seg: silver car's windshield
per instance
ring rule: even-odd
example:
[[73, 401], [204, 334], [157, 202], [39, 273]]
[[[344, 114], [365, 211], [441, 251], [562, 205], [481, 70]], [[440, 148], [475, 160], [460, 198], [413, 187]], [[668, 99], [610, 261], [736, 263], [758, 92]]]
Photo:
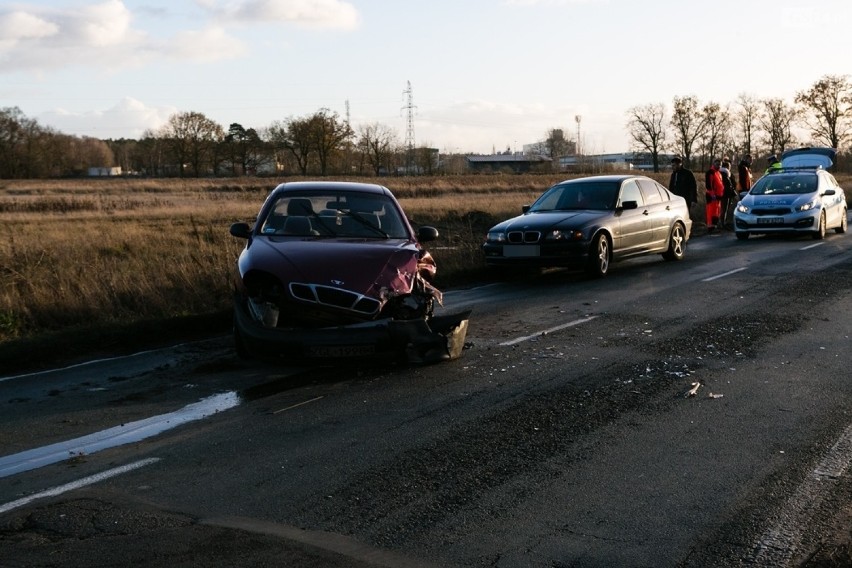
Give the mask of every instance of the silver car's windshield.
[[619, 182], [603, 181], [591, 181], [589, 182], [571, 182], [556, 185], [543, 194], [530, 208], [530, 212], [562, 211], [569, 210], [610, 210], [614, 208], [619, 188]]
[[817, 179], [816, 174], [792, 174], [774, 174], [765, 176], [756, 182], [749, 192], [753, 195], [794, 194], [806, 194], [815, 192], [817, 189]]
[[280, 196], [274, 203], [260, 226], [260, 233], [269, 235], [331, 237], [388, 238], [410, 238], [407, 230], [398, 210], [386, 196], [369, 194], [337, 193], [329, 192], [299, 195], [287, 194]]

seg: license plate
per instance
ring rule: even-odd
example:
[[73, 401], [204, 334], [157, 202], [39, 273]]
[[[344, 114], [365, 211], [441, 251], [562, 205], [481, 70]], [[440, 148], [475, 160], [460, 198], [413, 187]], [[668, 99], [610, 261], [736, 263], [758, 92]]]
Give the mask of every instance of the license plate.
[[372, 355], [375, 353], [375, 345], [341, 345], [339, 346], [308, 346], [306, 349], [306, 356], [318, 358], [321, 357], [337, 358], [352, 357], [358, 357]]
[[536, 257], [540, 256], [540, 249], [539, 245], [503, 245], [503, 257]]
[[784, 218], [770, 217], [772, 218], [758, 218], [757, 221], [758, 224], [784, 224]]

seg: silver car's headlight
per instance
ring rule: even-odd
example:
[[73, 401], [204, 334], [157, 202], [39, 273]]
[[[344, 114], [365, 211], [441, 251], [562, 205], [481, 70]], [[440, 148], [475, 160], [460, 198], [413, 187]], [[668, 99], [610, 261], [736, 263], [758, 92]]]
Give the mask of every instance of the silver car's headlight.
[[554, 229], [547, 232], [544, 235], [545, 240], [553, 241], [566, 240], [583, 240], [583, 232], [579, 230], [564, 230]]
[[796, 207], [796, 210], [802, 212], [807, 211], [818, 208], [821, 202], [817, 199], [811, 201], [800, 206]]
[[737, 211], [741, 213], [748, 214], [750, 210], [747, 206], [740, 202], [737, 206]]
[[495, 242], [499, 243], [507, 241], [506, 233], [501, 231], [492, 231], [487, 233], [487, 237], [486, 238], [488, 242]]

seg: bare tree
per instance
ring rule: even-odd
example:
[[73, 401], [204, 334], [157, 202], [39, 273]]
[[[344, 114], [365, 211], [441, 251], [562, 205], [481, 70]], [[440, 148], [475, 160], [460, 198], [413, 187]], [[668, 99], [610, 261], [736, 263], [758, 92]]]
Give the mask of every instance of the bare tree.
[[191, 168], [194, 176], [198, 177], [205, 171], [209, 169], [215, 170], [214, 158], [217, 144], [224, 139], [224, 131], [222, 127], [201, 113], [191, 111], [172, 114], [161, 132], [161, 136], [165, 138], [177, 161], [179, 174], [183, 177], [187, 163]]
[[282, 149], [289, 153], [295, 160], [298, 168], [303, 176], [306, 176], [311, 157], [314, 152], [310, 118], [290, 118], [286, 122], [276, 121], [268, 128], [267, 133], [268, 139], [275, 149]]
[[730, 140], [731, 114], [726, 107], [722, 107], [717, 103], [713, 102], [709, 102], [702, 108], [701, 113], [704, 124], [704, 135], [702, 139], [702, 147], [704, 151], [704, 155], [711, 159], [722, 156], [729, 148], [731, 144]]
[[316, 151], [320, 168], [320, 175], [327, 175], [330, 159], [341, 149], [343, 145], [353, 134], [351, 127], [345, 121], [341, 121], [337, 113], [323, 107], [310, 118], [312, 142]]
[[372, 124], [360, 125], [359, 130], [358, 149], [364, 157], [375, 175], [379, 175], [383, 169], [389, 172], [391, 159], [394, 154], [400, 148], [396, 132], [389, 126], [377, 122]]
[[675, 148], [682, 156], [685, 165], [689, 168], [694, 145], [704, 134], [706, 129], [705, 116], [699, 110], [698, 98], [691, 94], [690, 96], [674, 98], [672, 117], [670, 123], [674, 127]]
[[812, 135], [817, 142], [824, 143], [837, 150], [848, 141], [852, 132], [852, 124], [850, 124], [850, 115], [852, 111], [852, 87], [847, 76], [826, 75], [819, 80], [810, 89], [796, 93], [795, 102], [800, 105], [803, 111], [802, 116]]
[[627, 111], [628, 117], [627, 127], [632, 141], [636, 148], [651, 154], [654, 172], [659, 172], [659, 155], [664, 147], [666, 135], [664, 124], [666, 114], [665, 105], [660, 103], [633, 107]]
[[754, 150], [754, 139], [757, 133], [759, 124], [760, 106], [760, 101], [753, 96], [742, 92], [738, 97], [736, 101], [738, 108], [733, 117], [734, 127], [738, 135], [738, 145], [742, 155], [752, 154]]
[[772, 153], [782, 154], [786, 148], [795, 142], [795, 138], [792, 132], [792, 127], [799, 114], [796, 109], [778, 98], [763, 100], [763, 111], [759, 116], [759, 121], [766, 136], [764, 143]]
[[544, 142], [544, 146], [548, 157], [555, 161], [561, 157], [576, 151], [576, 143], [566, 138], [564, 134], [564, 130], [559, 128], [552, 128], [547, 131]]

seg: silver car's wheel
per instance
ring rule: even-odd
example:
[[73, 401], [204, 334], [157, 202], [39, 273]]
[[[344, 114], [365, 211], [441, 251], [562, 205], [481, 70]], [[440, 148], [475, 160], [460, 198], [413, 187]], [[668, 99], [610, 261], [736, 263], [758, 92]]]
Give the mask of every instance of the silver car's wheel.
[[819, 219], [819, 225], [817, 231], [813, 234], [813, 238], [819, 240], [824, 239], [826, 235], [826, 219], [825, 214], [826, 213], [822, 212]]
[[663, 259], [671, 261], [677, 261], [682, 260], [685, 256], [686, 236], [684, 226], [677, 222], [672, 229], [669, 241], [669, 246], [666, 252], [662, 253]]
[[841, 222], [839, 226], [835, 228], [835, 232], [839, 234], [846, 233], [848, 226], [847, 215], [847, 211], [844, 209], [841, 216]]
[[609, 242], [605, 234], [599, 233], [593, 240], [588, 261], [587, 272], [594, 277], [601, 277], [606, 276], [609, 266], [611, 252]]
[[750, 234], [751, 233], [747, 232], [740, 231], [735, 233], [737, 239], [742, 240], [746, 240], [749, 238]]

